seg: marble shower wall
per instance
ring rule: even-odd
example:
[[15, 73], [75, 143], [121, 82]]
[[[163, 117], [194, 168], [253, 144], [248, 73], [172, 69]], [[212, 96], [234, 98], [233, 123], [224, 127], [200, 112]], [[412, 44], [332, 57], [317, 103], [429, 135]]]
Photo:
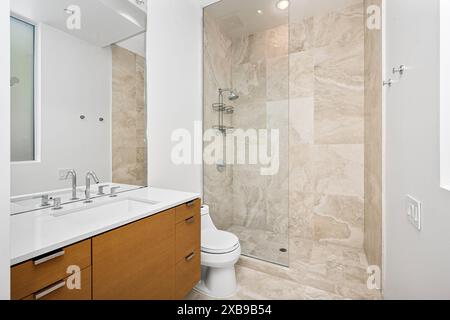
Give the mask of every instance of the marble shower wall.
[[250, 229], [267, 231], [285, 235], [285, 241], [275, 249], [277, 253], [280, 247], [287, 247], [289, 194], [288, 189], [288, 149], [289, 105], [288, 100], [289, 74], [288, 45], [289, 33], [286, 15], [286, 24], [269, 30], [233, 39], [232, 86], [238, 90], [240, 97], [235, 104], [235, 112], [233, 118], [233, 127], [246, 130], [251, 129], [279, 129], [280, 141], [280, 165], [278, 173], [272, 176], [261, 176], [260, 171], [261, 165], [235, 165], [233, 175], [233, 225], [242, 226]]
[[[206, 11], [204, 17], [204, 114], [203, 119], [204, 131], [209, 129], [218, 124], [217, 112], [213, 111], [212, 104], [218, 102], [218, 88], [231, 88], [231, 65], [232, 61], [231, 44], [231, 40], [224, 35], [215, 21], [214, 21]], [[224, 172], [218, 172], [215, 165], [209, 165], [204, 163], [204, 182], [203, 197], [204, 203], [209, 205], [212, 218], [218, 228], [225, 230], [229, 228], [232, 224], [233, 206], [233, 195], [232, 191], [233, 183], [233, 166], [228, 166]], [[225, 125], [231, 126], [232, 120], [232, 116], [228, 115], [225, 118]]]
[[[355, 3], [342, 9], [311, 17], [296, 16], [302, 10], [296, 10], [296, 1], [292, 5], [290, 11], [290, 25], [289, 68], [290, 72], [289, 95], [289, 193], [289, 211], [290, 217], [289, 232], [292, 243], [299, 238], [362, 248], [364, 236], [364, 109], [364, 25], [363, 0], [356, 0]], [[291, 252], [296, 249], [291, 244]]]
[[244, 129], [280, 129], [280, 169], [277, 175], [269, 177], [260, 176], [259, 166], [245, 165], [228, 166], [226, 172], [219, 174], [214, 166], [204, 166], [204, 201], [213, 206], [212, 215], [219, 228], [228, 229], [231, 225], [281, 234], [290, 235], [290, 251], [295, 253], [298, 240], [303, 239], [362, 248], [364, 237], [364, 145], [365, 141], [364, 96], [364, 27], [363, 0], [356, 0], [345, 8], [310, 17], [297, 16], [296, 1], [291, 1], [290, 22], [266, 31], [231, 39], [227, 38], [209, 15], [205, 16], [205, 85], [204, 125], [207, 130], [217, 123], [217, 114], [211, 110], [211, 104], [217, 101], [217, 88], [222, 87], [234, 87], [239, 91], [240, 99], [235, 102], [235, 114], [228, 118], [228, 125]]
[[112, 163], [113, 173], [112, 171], [113, 182], [127, 184], [145, 186], [147, 185], [147, 149], [145, 133], [146, 131], [146, 121], [147, 117], [145, 93], [145, 58], [135, 54], [121, 47], [113, 45], [112, 50], [112, 77], [113, 81], [112, 86]]
[[[369, 264], [382, 266], [382, 164], [382, 60], [382, 34], [381, 30], [370, 30], [366, 28], [365, 43], [365, 70], [366, 77], [365, 81], [366, 85], [365, 104], [365, 184], [366, 197], [365, 206], [365, 233], [364, 246]], [[372, 5], [377, 5], [381, 7], [383, 1], [379, 0], [365, 0], [365, 7]]]

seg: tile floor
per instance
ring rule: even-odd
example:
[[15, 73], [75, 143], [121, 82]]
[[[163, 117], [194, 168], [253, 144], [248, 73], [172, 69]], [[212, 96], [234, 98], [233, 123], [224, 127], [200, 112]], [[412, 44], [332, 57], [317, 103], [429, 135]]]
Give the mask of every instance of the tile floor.
[[[242, 257], [236, 266], [238, 289], [237, 294], [230, 299], [239, 300], [266, 300], [277, 299], [281, 300], [336, 299], [340, 300], [347, 299], [381, 299], [380, 291], [368, 290], [366, 284], [367, 277], [366, 273], [367, 263], [363, 250], [336, 245], [322, 243], [301, 239], [291, 239], [290, 262], [289, 268], [276, 265], [250, 258]], [[209, 298], [194, 291], [186, 298], [192, 300], [205, 300]]]
[[246, 256], [260, 259], [284, 266], [288, 266], [289, 262], [289, 251], [283, 252], [279, 249], [288, 249], [288, 238], [287, 234], [276, 233], [268, 231], [252, 229], [243, 226], [233, 225], [227, 229], [227, 231], [233, 233], [240, 239], [242, 254]]

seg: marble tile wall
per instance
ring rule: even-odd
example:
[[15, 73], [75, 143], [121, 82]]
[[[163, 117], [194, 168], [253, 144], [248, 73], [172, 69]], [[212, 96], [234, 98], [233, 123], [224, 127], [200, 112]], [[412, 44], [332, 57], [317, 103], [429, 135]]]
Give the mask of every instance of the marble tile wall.
[[[214, 166], [204, 166], [204, 201], [212, 206], [212, 216], [219, 228], [245, 228], [277, 234], [285, 234], [285, 245], [290, 244], [290, 255], [298, 251], [297, 245], [301, 239], [327, 244], [336, 244], [362, 249], [364, 237], [364, 213], [365, 199], [364, 180], [365, 124], [364, 101], [364, 25], [363, 0], [355, 0], [353, 5], [312, 17], [296, 17], [295, 10], [291, 10], [290, 22], [272, 29], [250, 35], [229, 39], [221, 32], [217, 24], [206, 13], [205, 20], [205, 88], [204, 123], [205, 129], [210, 128], [217, 122], [217, 115], [211, 109], [211, 104], [217, 100], [217, 88], [222, 87], [234, 87], [239, 91], [240, 99], [235, 102], [235, 114], [228, 118], [228, 124], [241, 129], [280, 129], [280, 170], [276, 176], [260, 176], [259, 166], [243, 165], [229, 166], [225, 172], [219, 173]], [[255, 245], [254, 251], [264, 255], [262, 248]]]
[[290, 220], [289, 229], [291, 254], [296, 251], [296, 239], [309, 239], [324, 243], [339, 244], [362, 249], [364, 236], [364, 73], [364, 28], [363, 1], [361, 0], [347, 7], [312, 17], [301, 17], [302, 12], [295, 10], [295, 2], [290, 13], [290, 39], [289, 54], [290, 70], [289, 97], [289, 158], [289, 208]]
[[247, 129], [275, 128], [280, 130], [280, 154], [281, 164], [279, 173], [272, 177], [262, 177], [255, 166], [234, 166], [233, 177], [233, 224], [266, 231], [285, 233], [295, 237], [339, 244], [362, 248], [364, 235], [364, 34], [363, 1], [356, 0], [354, 5], [313, 17], [296, 17], [296, 10], [291, 10], [290, 23], [251, 35], [233, 39], [232, 83], [242, 97], [237, 103], [233, 121], [235, 127]]
[[113, 60], [112, 69], [112, 152], [113, 182], [120, 183], [143, 186], [147, 185], [147, 147], [145, 134], [146, 130], [146, 121], [147, 117], [145, 97], [145, 58], [135, 54], [119, 46], [112, 46], [112, 53]]
[[[381, 266], [382, 262], [382, 196], [381, 198], [382, 173], [382, 89], [381, 85], [382, 81], [382, 37], [381, 30], [370, 30], [366, 28], [365, 43], [365, 71], [366, 77], [365, 82], [366, 86], [365, 103], [365, 182], [366, 201], [365, 202], [365, 231], [364, 246], [369, 264]], [[365, 6], [375, 5], [382, 6], [382, 0], [365, 0]]]
[[[240, 226], [253, 230], [258, 230], [263, 234], [273, 234], [273, 238], [279, 239], [271, 252], [267, 243], [262, 245], [252, 244], [253, 249], [245, 253], [270, 260], [280, 254], [279, 249], [287, 247], [288, 243], [288, 210], [289, 201], [288, 182], [289, 156], [288, 152], [289, 120], [289, 66], [288, 47], [289, 31], [286, 16], [286, 23], [275, 28], [249, 35], [245, 35], [232, 39], [232, 86], [238, 90], [240, 98], [235, 104], [235, 112], [233, 116], [233, 127], [243, 129], [278, 129], [280, 136], [280, 165], [278, 173], [272, 176], [261, 176], [260, 171], [260, 165], [235, 165], [233, 173], [233, 226]], [[277, 261], [282, 264], [288, 261]]]
[[[214, 125], [218, 125], [217, 112], [213, 111], [212, 104], [218, 102], [218, 88], [231, 88], [231, 69], [232, 63], [231, 40], [226, 37], [221, 31], [215, 20], [211, 18], [209, 14], [205, 11], [204, 20], [204, 113], [203, 120], [204, 130], [211, 129]], [[233, 175], [233, 166], [227, 166], [224, 172], [219, 172], [214, 165], [204, 164], [204, 178], [203, 201], [210, 206], [211, 217], [218, 228], [225, 230], [229, 228], [232, 224], [233, 206], [233, 195], [232, 191]], [[225, 125], [231, 126], [232, 120], [232, 116], [228, 115], [225, 118]]]

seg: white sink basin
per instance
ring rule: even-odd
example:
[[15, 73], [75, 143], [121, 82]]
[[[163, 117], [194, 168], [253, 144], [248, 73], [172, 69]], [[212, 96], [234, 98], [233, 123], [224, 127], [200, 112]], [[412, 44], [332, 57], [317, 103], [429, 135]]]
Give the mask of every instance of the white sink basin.
[[52, 216], [57, 217], [64, 216], [76, 212], [88, 215], [107, 214], [111, 216], [120, 215], [127, 213], [133, 215], [138, 215], [150, 212], [158, 202], [147, 200], [146, 201], [126, 198], [126, 199], [119, 198], [107, 201], [108, 202], [98, 200], [88, 204], [82, 202], [76, 203], [66, 206], [59, 210], [53, 210], [51, 214]]

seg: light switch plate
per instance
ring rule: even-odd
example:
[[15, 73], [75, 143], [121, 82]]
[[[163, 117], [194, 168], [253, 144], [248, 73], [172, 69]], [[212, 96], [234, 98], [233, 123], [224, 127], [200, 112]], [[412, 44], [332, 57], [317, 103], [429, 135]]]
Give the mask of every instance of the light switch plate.
[[422, 203], [411, 196], [408, 195], [406, 199], [406, 211], [407, 217], [409, 221], [417, 230], [421, 231], [422, 229]]

